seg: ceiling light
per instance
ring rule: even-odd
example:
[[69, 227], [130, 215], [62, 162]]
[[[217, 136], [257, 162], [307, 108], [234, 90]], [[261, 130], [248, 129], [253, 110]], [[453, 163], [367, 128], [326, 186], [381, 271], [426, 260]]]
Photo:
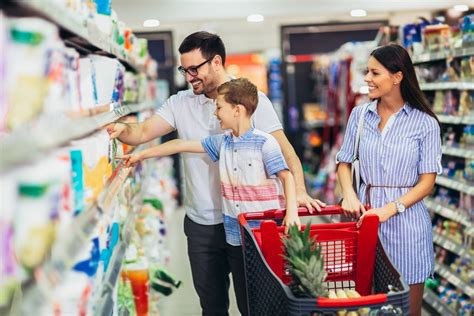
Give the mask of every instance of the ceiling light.
[[263, 22], [264, 20], [264, 16], [260, 14], [252, 14], [248, 16], [247, 17], [247, 21], [250, 22]]
[[353, 17], [363, 17], [367, 16], [367, 12], [365, 10], [361, 9], [353, 9], [355, 10], [351, 10], [350, 15]]
[[143, 27], [158, 27], [160, 25], [160, 21], [155, 19], [148, 19], [143, 22]]
[[465, 12], [469, 10], [469, 7], [468, 6], [464, 4], [459, 4], [461, 5], [456, 5], [454, 6], [454, 10], [458, 12]]

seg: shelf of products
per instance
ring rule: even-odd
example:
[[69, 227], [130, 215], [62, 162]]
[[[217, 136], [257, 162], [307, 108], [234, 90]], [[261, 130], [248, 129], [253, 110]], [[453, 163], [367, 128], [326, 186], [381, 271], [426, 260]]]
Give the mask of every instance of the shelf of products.
[[41, 157], [42, 154], [76, 139], [83, 137], [126, 115], [154, 108], [153, 102], [145, 102], [141, 104], [126, 105], [113, 109], [109, 112], [99, 114], [91, 117], [71, 118], [65, 115], [58, 114], [53, 117], [48, 117], [27, 128], [18, 129], [0, 140], [0, 151], [5, 154], [0, 155], [0, 172], [4, 171], [16, 165], [23, 163], [30, 162]]
[[[139, 39], [118, 19], [113, 11], [106, 14], [99, 13], [100, 1], [81, 1], [73, 4], [67, 0], [27, 1], [10, 1], [1, 7], [0, 16], [0, 69], [0, 81], [9, 83], [0, 100], [4, 115], [0, 118], [0, 174], [0, 185], [4, 190], [0, 207], [0, 234], [2, 257], [0, 268], [0, 313], [30, 315], [86, 315], [95, 313], [108, 315], [120, 305], [121, 269], [127, 264], [126, 255], [132, 245], [141, 251], [136, 257], [141, 260], [145, 253], [151, 266], [166, 262], [164, 212], [174, 210], [176, 191], [171, 173], [172, 165], [171, 159], [152, 160], [135, 168], [125, 168], [115, 160], [115, 156], [130, 151], [130, 147], [110, 139], [102, 127], [122, 117], [125, 124], [138, 124], [151, 114], [157, 103], [156, 74], [156, 62], [150, 60], [146, 39]], [[145, 237], [155, 245], [150, 250], [144, 242]], [[146, 199], [154, 199], [153, 207], [146, 207]], [[143, 224], [153, 225], [153, 229], [139, 228]], [[127, 297], [133, 299], [129, 281]], [[112, 33], [103, 32], [109, 27]]]
[[470, 82], [435, 82], [433, 83], [420, 83], [420, 86], [421, 90], [425, 91], [436, 90], [474, 90], [474, 83]]
[[95, 51], [99, 50], [111, 56], [118, 58], [127, 68], [136, 72], [144, 71], [144, 61], [139, 61], [139, 57], [135, 54], [127, 51], [112, 40], [111, 36], [101, 31], [98, 27], [96, 23], [86, 16], [81, 17], [73, 13], [65, 5], [61, 6], [56, 2], [49, 0], [45, 1], [27, 0], [15, 1], [16, 10], [24, 10], [30, 15], [42, 17], [54, 23], [62, 29], [80, 38], [70, 39], [72, 45], [81, 47], [90, 51]]
[[453, 208], [435, 202], [433, 198], [426, 198], [425, 201], [424, 201], [429, 210], [442, 216], [462, 224], [463, 225], [469, 227], [471, 224], [469, 217], [462, 214], [461, 210], [457, 210]]
[[[122, 265], [125, 258], [125, 254], [133, 233], [135, 224], [135, 212], [131, 211], [125, 221], [125, 226], [121, 235], [122, 237], [110, 259], [109, 266], [103, 279], [99, 293], [100, 293], [97, 297], [95, 305], [95, 315], [110, 315], [110, 310], [113, 310], [114, 302], [113, 296], [116, 285], [122, 269]], [[142, 200], [138, 198], [137, 201]]]
[[[427, 281], [423, 300], [441, 315], [467, 315], [472, 308], [472, 298], [474, 291], [472, 286], [471, 259], [474, 253], [472, 249], [472, 240], [474, 229], [470, 216], [474, 199], [474, 186], [472, 174], [474, 157], [474, 145], [472, 135], [472, 129], [474, 122], [474, 113], [472, 109], [472, 100], [474, 87], [472, 74], [474, 47], [467, 47], [460, 49], [444, 49], [452, 44], [439, 42], [439, 51], [413, 57], [420, 82], [426, 81], [432, 83], [421, 83], [420, 87], [432, 103], [433, 111], [437, 113], [440, 122], [443, 135], [442, 158], [443, 174], [436, 177], [436, 187], [433, 196], [425, 200], [425, 204], [432, 213], [433, 223], [433, 241], [435, 245], [435, 277]], [[426, 34], [426, 43], [430, 43], [429, 37], [433, 36], [433, 40], [443, 32], [449, 32], [449, 26], [433, 26], [432, 33]], [[474, 15], [462, 19], [461, 28], [468, 30]], [[447, 35], [444, 39], [455, 40]], [[469, 36], [462, 39], [469, 40]]]
[[454, 58], [474, 55], [474, 47], [466, 47], [464, 48], [459, 48], [448, 50], [443, 51], [426, 53], [418, 55], [413, 56], [412, 59], [413, 63], [416, 64], [430, 62], [434, 61], [443, 60], [447, 58]]
[[461, 290], [470, 297], [474, 297], [474, 289], [460, 278], [456, 273], [452, 272], [449, 268], [444, 265], [439, 263], [435, 263], [435, 272], [437, 273], [444, 278], [448, 280], [447, 281]]
[[444, 154], [452, 156], [460, 157], [468, 159], [474, 159], [474, 148], [469, 147], [469, 148], [456, 144], [455, 145], [449, 146], [446, 145], [442, 146], [443, 155]]
[[[307, 121], [303, 122], [303, 127], [306, 129], [310, 129], [319, 128], [327, 126], [331, 127], [335, 125], [335, 120], [332, 118], [328, 120], [317, 120]], [[342, 124], [340, 121], [339, 124]]]
[[433, 232], [433, 242], [438, 245], [445, 249], [450, 251], [461, 257], [468, 256], [472, 256], [474, 253], [471, 251], [465, 248], [464, 245], [459, 244], [453, 241], [448, 238], [441, 235], [435, 232]]
[[458, 314], [442, 302], [440, 300], [436, 294], [431, 290], [425, 287], [423, 295], [423, 300], [431, 307], [437, 312], [441, 315], [445, 316], [454, 316]]
[[471, 183], [467, 181], [459, 179], [451, 179], [447, 177], [438, 175], [436, 178], [436, 184], [455, 190], [471, 195], [474, 195], [474, 184]]
[[474, 116], [457, 116], [449, 115], [437, 114], [437, 116], [440, 122], [446, 124], [461, 124], [470, 125], [474, 124]]
[[36, 282], [28, 282], [28, 285], [23, 288], [24, 296], [23, 303], [21, 307], [23, 314], [32, 314], [33, 310], [22, 310], [38, 306], [51, 298], [50, 295], [55, 288], [59, 286], [66, 275], [67, 271], [72, 268], [78, 255], [88, 243], [93, 230], [97, 227], [99, 221], [102, 216], [110, 216], [110, 211], [112, 197], [116, 196], [132, 168], [124, 168], [120, 164], [108, 180], [98, 199], [78, 215], [72, 219], [67, 228], [60, 231], [55, 239], [56, 241], [52, 246], [51, 253], [51, 257], [42, 263], [40, 277], [36, 277]]

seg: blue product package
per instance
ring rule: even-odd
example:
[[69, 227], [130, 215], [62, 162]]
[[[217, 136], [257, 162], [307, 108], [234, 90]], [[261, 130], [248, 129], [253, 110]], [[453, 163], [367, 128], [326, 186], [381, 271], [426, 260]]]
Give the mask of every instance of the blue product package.
[[78, 262], [73, 268], [73, 270], [80, 272], [84, 272], [86, 274], [90, 277], [94, 276], [96, 273], [98, 268], [98, 264], [100, 259], [100, 255], [99, 244], [98, 238], [94, 238], [92, 241], [92, 247], [90, 251], [90, 258], [86, 260]]
[[105, 15], [111, 15], [111, 0], [94, 0], [95, 4], [96, 2], [97, 9], [97, 13]]
[[100, 255], [100, 261], [101, 259], [104, 263], [104, 271], [106, 271], [108, 267], [111, 257], [114, 251], [115, 246], [118, 244], [120, 236], [120, 228], [118, 223], [113, 223], [108, 229], [108, 235], [107, 245], [105, 249], [103, 249]]
[[81, 150], [71, 150], [70, 155], [72, 175], [72, 186], [74, 193], [74, 215], [79, 214], [84, 208], [84, 190], [83, 167], [83, 163], [82, 154]]

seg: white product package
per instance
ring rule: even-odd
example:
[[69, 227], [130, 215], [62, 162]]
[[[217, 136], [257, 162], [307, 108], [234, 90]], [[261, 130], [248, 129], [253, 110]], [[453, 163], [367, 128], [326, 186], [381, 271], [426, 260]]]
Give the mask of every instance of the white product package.
[[93, 80], [93, 67], [91, 57], [79, 58], [79, 71], [80, 85], [81, 109], [90, 109], [94, 107], [96, 103], [95, 102]]
[[94, 72], [94, 79], [97, 95], [97, 105], [103, 105], [117, 100], [114, 100], [118, 97], [114, 95], [114, 90], [116, 94], [123, 89], [123, 80], [125, 69], [123, 65], [116, 59], [96, 55], [92, 55], [91, 58], [93, 62]]

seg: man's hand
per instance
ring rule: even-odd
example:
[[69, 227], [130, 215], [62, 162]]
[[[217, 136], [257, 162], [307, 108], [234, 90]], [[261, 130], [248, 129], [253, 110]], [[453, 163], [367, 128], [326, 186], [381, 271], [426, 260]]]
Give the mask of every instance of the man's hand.
[[140, 161], [143, 160], [143, 159], [140, 154], [141, 153], [138, 153], [134, 154], [128, 154], [120, 156], [116, 156], [115, 159], [122, 160], [124, 160], [124, 163], [126, 167], [130, 167], [133, 166]]
[[315, 209], [318, 213], [319, 212], [321, 211], [321, 207], [325, 207], [326, 205], [327, 204], [317, 199], [314, 199], [309, 196], [306, 192], [307, 191], [297, 192], [297, 199], [298, 205], [302, 207], [306, 207], [310, 213], [313, 213]]
[[106, 131], [108, 132], [110, 140], [111, 139], [113, 139], [118, 138], [127, 127], [128, 126], [124, 123], [120, 122], [113, 122], [115, 123], [111, 123], [106, 126]]

